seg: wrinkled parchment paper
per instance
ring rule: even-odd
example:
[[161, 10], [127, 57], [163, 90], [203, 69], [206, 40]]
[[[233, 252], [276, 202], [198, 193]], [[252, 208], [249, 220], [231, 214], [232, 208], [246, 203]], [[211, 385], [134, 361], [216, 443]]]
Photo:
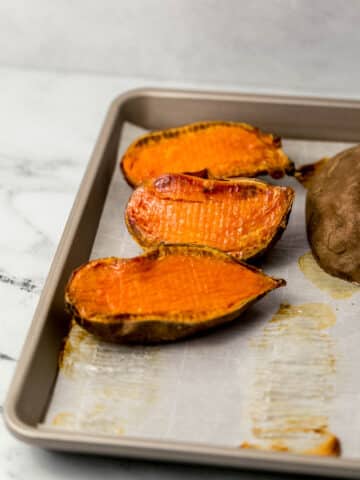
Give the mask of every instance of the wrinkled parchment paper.
[[[113, 345], [100, 342], [76, 326], [72, 329], [48, 410], [42, 428], [57, 428], [103, 434], [174, 440], [237, 447], [243, 442], [258, 443], [253, 430], [270, 420], [284, 419], [285, 411], [311, 420], [313, 413], [320, 423], [324, 416], [328, 429], [341, 440], [343, 456], [360, 457], [360, 377], [357, 370], [360, 363], [359, 291], [355, 290], [335, 295], [331, 287], [323, 288], [323, 282], [317, 285], [300, 269], [298, 260], [310, 250], [306, 238], [304, 212], [305, 189], [293, 179], [287, 177], [279, 182], [296, 189], [296, 199], [287, 229], [282, 238], [261, 265], [267, 274], [287, 279], [287, 286], [271, 293], [231, 324], [201, 337], [167, 345], [146, 347]], [[125, 182], [117, 162], [90, 258], [110, 256], [132, 257], [142, 251], [128, 233], [124, 221], [124, 208], [132, 190]], [[273, 323], [269, 323], [281, 304], [305, 305], [314, 303], [322, 304], [334, 314], [334, 325], [316, 335], [315, 339], [305, 331], [301, 341], [297, 339], [298, 328], [280, 338], [272, 328]], [[298, 166], [345, 149], [349, 144], [284, 139], [283, 148]], [[120, 140], [119, 154], [145, 130], [126, 123]], [[308, 254], [303, 258], [310, 272], [312, 259]], [[312, 320], [296, 318], [297, 324], [305, 326]], [[325, 344], [318, 339], [325, 335]], [[281, 336], [284, 328], [278, 328]]]

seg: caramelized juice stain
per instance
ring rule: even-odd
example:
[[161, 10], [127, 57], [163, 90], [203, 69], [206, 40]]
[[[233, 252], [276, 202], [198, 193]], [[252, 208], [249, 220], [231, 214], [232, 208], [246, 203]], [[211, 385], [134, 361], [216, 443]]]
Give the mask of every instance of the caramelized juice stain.
[[346, 281], [332, 276], [328, 274], [318, 265], [311, 252], [310, 251], [298, 258], [299, 269], [303, 272], [304, 276], [318, 288], [323, 291], [327, 292], [333, 299], [342, 299], [349, 298], [354, 294], [360, 291], [360, 287], [352, 284]]
[[137, 347], [129, 347], [103, 342], [82, 328], [77, 323], [73, 322], [69, 333], [64, 343], [64, 346], [59, 356], [59, 368], [66, 376], [74, 378], [79, 373], [83, 374], [85, 369], [89, 373], [96, 374], [96, 369], [108, 368], [106, 369], [116, 368], [116, 357], [119, 357], [119, 362], [124, 357], [124, 351], [129, 354], [139, 352], [138, 359], [144, 358], [144, 362], [150, 363], [158, 358], [159, 349], [155, 347]]
[[68, 335], [65, 340], [63, 348], [59, 356], [59, 369], [66, 375], [70, 377], [74, 377], [79, 362], [85, 362], [90, 359], [92, 353], [92, 349], [96, 344], [96, 339], [94, 337], [79, 326], [73, 321]]
[[131, 347], [103, 342], [87, 332], [74, 322], [67, 338], [59, 358], [59, 364], [60, 372], [66, 380], [74, 383], [74, 396], [69, 412], [56, 416], [52, 423], [56, 426], [68, 426], [75, 430], [114, 435], [122, 435], [127, 431], [132, 431], [138, 427], [150, 413], [152, 404], [158, 399], [158, 371], [161, 366], [159, 362], [159, 347]]
[[157, 389], [156, 384], [152, 385], [151, 384], [147, 385], [146, 397], [144, 397], [144, 393], [142, 385], [135, 384], [137, 385], [131, 384], [127, 385], [123, 384], [119, 386], [110, 385], [103, 388], [99, 395], [103, 396], [109, 400], [117, 398], [121, 395], [126, 398], [137, 402], [141, 401], [146, 402], [146, 405], [151, 405], [156, 401], [157, 397]]
[[[311, 318], [312, 328], [325, 329], [335, 325], [336, 321], [336, 317], [334, 311], [329, 305], [322, 303], [308, 303], [304, 304], [296, 305], [285, 304], [281, 304], [278, 311], [269, 322], [277, 322], [296, 317], [305, 317], [310, 320]], [[287, 328], [287, 324], [283, 325]]]
[[[337, 437], [329, 432], [324, 431], [322, 441], [317, 446], [303, 450], [304, 451], [295, 452], [304, 455], [329, 456], [338, 457], [341, 453], [341, 448], [339, 440]], [[251, 449], [267, 451], [286, 452], [295, 453], [291, 451], [291, 449], [280, 440], [278, 441], [273, 441], [268, 445], [245, 442], [243, 442], [240, 446], [241, 449]]]
[[82, 417], [77, 419], [78, 424], [81, 428], [83, 430], [96, 433], [100, 432], [103, 434], [107, 434], [119, 436], [125, 434], [125, 429], [124, 425], [126, 422], [122, 419], [117, 418], [117, 415], [113, 412], [109, 412], [108, 406], [106, 404], [96, 403], [93, 408], [87, 409], [85, 413]]
[[252, 448], [318, 455], [339, 455], [339, 441], [329, 430], [329, 418], [331, 401], [334, 394], [336, 359], [333, 340], [328, 331], [336, 322], [335, 313], [329, 305], [318, 303], [308, 303], [299, 305], [282, 304], [277, 312], [263, 330], [262, 334], [253, 340], [252, 344], [256, 352], [256, 363], [249, 406], [252, 440], [242, 444], [240, 448]]
[[74, 420], [74, 416], [72, 413], [68, 412], [60, 412], [53, 418], [52, 423], [53, 426], [61, 426], [65, 427], [68, 426], [72, 424]]
[[[83, 421], [81, 426], [83, 430], [96, 432], [100, 425], [102, 433], [106, 433], [116, 435], [125, 435], [125, 427], [112, 419], [106, 421], [102, 418], [102, 414], [105, 410], [105, 405], [97, 404], [93, 409], [87, 412], [85, 421]], [[73, 413], [67, 412], [61, 412], [56, 415], [51, 422], [53, 426], [74, 429], [78, 422], [76, 417]]]

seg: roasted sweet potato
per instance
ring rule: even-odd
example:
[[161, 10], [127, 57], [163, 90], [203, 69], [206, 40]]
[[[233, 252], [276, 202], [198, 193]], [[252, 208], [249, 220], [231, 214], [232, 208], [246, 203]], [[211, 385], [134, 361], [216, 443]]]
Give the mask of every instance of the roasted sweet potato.
[[286, 283], [284, 281], [267, 276], [259, 270], [244, 264], [234, 258], [215, 249], [186, 245], [162, 245], [157, 248], [141, 256], [130, 259], [108, 258], [91, 261], [74, 271], [67, 286], [65, 298], [68, 309], [79, 324], [92, 333], [105, 340], [119, 342], [154, 343], [179, 339], [229, 321], [238, 316], [242, 310], [270, 291]]
[[188, 243], [212, 246], [242, 259], [248, 259], [263, 253], [279, 238], [287, 223], [294, 196], [293, 189], [286, 187], [274, 186], [257, 180], [244, 178], [228, 181], [200, 178], [193, 176], [178, 174], [165, 174], [153, 180], [149, 180], [135, 190], [128, 203], [125, 214], [126, 223], [131, 234], [139, 244], [146, 248], [154, 247], [162, 243]]
[[306, 210], [307, 234], [314, 257], [322, 268], [330, 274], [352, 282], [360, 283], [360, 248], [359, 244], [360, 234], [360, 145], [353, 148], [345, 150], [323, 164], [322, 168], [312, 177], [307, 193]]
[[164, 173], [174, 173], [195, 172], [208, 169], [209, 174], [214, 177], [235, 177], [239, 176], [252, 177], [268, 173], [275, 178], [281, 177], [286, 173], [292, 173], [294, 168], [292, 163], [281, 149], [281, 141], [279, 137], [264, 133], [248, 124], [231, 122], [202, 122], [147, 134], [132, 143], [123, 156], [121, 163], [122, 170], [127, 180], [131, 185], [136, 186], [150, 178], [154, 178]]

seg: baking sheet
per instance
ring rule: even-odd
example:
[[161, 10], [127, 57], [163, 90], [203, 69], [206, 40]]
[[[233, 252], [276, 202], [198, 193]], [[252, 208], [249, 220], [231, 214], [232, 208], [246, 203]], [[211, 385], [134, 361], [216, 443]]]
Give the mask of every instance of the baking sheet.
[[[343, 282], [334, 284], [332, 279], [322, 277], [313, 265], [305, 235], [304, 210], [305, 191], [292, 177], [280, 181], [296, 189], [296, 198], [288, 228], [269, 256], [261, 264], [267, 274], [287, 279], [288, 285], [271, 293], [233, 323], [201, 337], [158, 347], [129, 347], [101, 343], [75, 325], [69, 336], [51, 401], [42, 427], [108, 434], [183, 441], [234, 447], [244, 443], [269, 445], [281, 441], [301, 452], [315, 441], [307, 435], [296, 435], [287, 427], [294, 421], [310, 422], [313, 429], [325, 427], [340, 439], [344, 456], [360, 458], [359, 415], [357, 406], [360, 394], [360, 383], [356, 369], [360, 361], [358, 321], [360, 293]], [[116, 165], [94, 244], [91, 257], [117, 256], [130, 257], [142, 251], [128, 234], [123, 218], [124, 208], [132, 190], [126, 183]], [[283, 147], [296, 164], [309, 163], [342, 150], [351, 144], [284, 139]], [[124, 124], [119, 150], [123, 152], [132, 140], [145, 132], [134, 125]], [[284, 317], [271, 322], [282, 303], [300, 307], [294, 322]], [[319, 327], [319, 319], [314, 319], [314, 309], [324, 319], [324, 304], [335, 317], [325, 328]], [[313, 310], [309, 317], [305, 306], [311, 304]], [[264, 433], [253, 435], [256, 428]]]

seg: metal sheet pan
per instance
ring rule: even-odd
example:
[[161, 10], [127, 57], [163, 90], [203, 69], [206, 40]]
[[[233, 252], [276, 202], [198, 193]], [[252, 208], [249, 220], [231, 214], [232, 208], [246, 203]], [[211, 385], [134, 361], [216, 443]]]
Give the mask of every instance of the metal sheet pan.
[[[72, 269], [89, 258], [93, 246], [106, 196], [117, 158], [117, 147], [124, 122], [129, 121], [149, 130], [210, 118], [246, 121], [283, 136], [306, 141], [314, 140], [312, 153], [324, 142], [357, 142], [360, 137], [360, 104], [356, 102], [335, 101], [316, 99], [219, 94], [209, 93], [142, 90], [132, 92], [115, 100], [109, 112], [73, 208], [37, 309], [5, 406], [5, 417], [10, 430], [21, 439], [45, 447], [67, 450], [158, 459], [206, 463], [254, 468], [350, 476], [358, 476], [360, 472], [359, 457], [333, 459], [241, 450], [234, 445], [206, 441], [205, 435], [202, 443], [194, 443], [192, 438], [183, 435], [158, 438], [104, 435], [97, 432], [60, 430], [41, 427], [41, 423], [46, 416], [57, 371], [57, 361], [62, 339], [69, 329], [68, 319], [63, 312], [63, 287]], [[288, 144], [289, 149], [296, 148], [296, 140]], [[347, 401], [345, 393], [341, 400]]]
[[[141, 347], [112, 345], [99, 341], [75, 324], [67, 338], [53, 394], [43, 423], [44, 427], [75, 431], [202, 443], [238, 448], [242, 442], [253, 443], [260, 441], [268, 448], [275, 442], [296, 451], [302, 451], [322, 442], [327, 435], [313, 433], [327, 426], [340, 435], [343, 455], [356, 457], [359, 449], [344, 408], [336, 409], [334, 391], [338, 377], [343, 379], [346, 369], [340, 359], [336, 339], [347, 338], [347, 330], [341, 321], [345, 317], [350, 328], [357, 321], [351, 317], [357, 306], [357, 288], [328, 276], [320, 271], [309, 252], [304, 226], [305, 189], [293, 178], [286, 177], [279, 183], [290, 184], [297, 193], [289, 225], [283, 238], [262, 262], [267, 272], [287, 279], [288, 285], [265, 298], [232, 325], [208, 335], [169, 345]], [[132, 190], [127, 184], [117, 163], [113, 173], [90, 257], [99, 258], [108, 256], [131, 257], [141, 253], [141, 249], [128, 232], [124, 220], [124, 212]], [[346, 143], [283, 139], [284, 147], [299, 164], [338, 152], [350, 145]], [[120, 140], [118, 159], [133, 140], [145, 133], [142, 129], [125, 122]], [[346, 384], [347, 402], [356, 403], [357, 382], [353, 382], [353, 388]], [[280, 306], [290, 302], [294, 306], [283, 308], [280, 322], [268, 323]], [[305, 277], [298, 263], [300, 258], [306, 268], [325, 291]], [[252, 429], [260, 426], [267, 429], [262, 435], [253, 436]], [[357, 352], [350, 350], [346, 357], [358, 364]], [[329, 321], [341, 326], [331, 325], [326, 329], [316, 328]], [[290, 309], [298, 316], [287, 317], [283, 314]], [[341, 396], [342, 388], [336, 392], [336, 399]], [[296, 432], [291, 431], [295, 421], [297, 425]]]

